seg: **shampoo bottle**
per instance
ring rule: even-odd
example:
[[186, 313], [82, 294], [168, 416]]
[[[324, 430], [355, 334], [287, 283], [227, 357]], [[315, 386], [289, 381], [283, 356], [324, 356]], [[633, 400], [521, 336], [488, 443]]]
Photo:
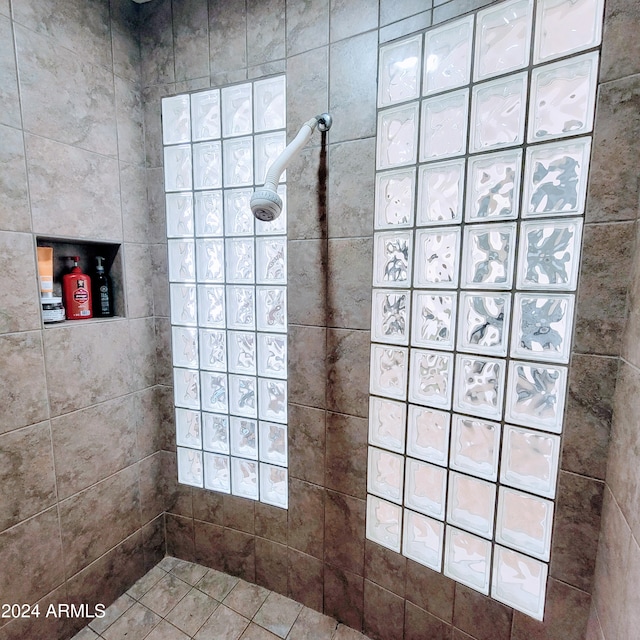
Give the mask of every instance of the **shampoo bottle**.
[[83, 273], [78, 265], [79, 259], [79, 255], [68, 258], [74, 260], [74, 265], [70, 273], [63, 276], [62, 283], [64, 303], [67, 319], [71, 320], [88, 319], [93, 317], [92, 310], [91, 281], [89, 277]]
[[102, 263], [105, 258], [97, 256], [96, 274], [92, 279], [92, 289], [93, 311], [95, 317], [112, 317], [114, 314], [113, 291], [111, 278], [106, 274]]

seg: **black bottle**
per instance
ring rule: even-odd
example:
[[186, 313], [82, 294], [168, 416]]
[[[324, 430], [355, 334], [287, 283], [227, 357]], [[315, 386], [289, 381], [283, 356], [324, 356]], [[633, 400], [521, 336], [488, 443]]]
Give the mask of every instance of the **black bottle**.
[[102, 263], [104, 257], [96, 256], [97, 263], [96, 274], [92, 279], [93, 317], [112, 317], [114, 314], [113, 291], [112, 282], [110, 277], [106, 275]]

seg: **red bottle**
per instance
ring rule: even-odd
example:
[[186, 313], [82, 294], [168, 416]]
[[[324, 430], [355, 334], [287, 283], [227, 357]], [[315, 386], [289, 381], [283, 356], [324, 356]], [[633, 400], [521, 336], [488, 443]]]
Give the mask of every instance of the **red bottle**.
[[62, 280], [63, 298], [66, 316], [68, 320], [88, 319], [93, 317], [92, 308], [91, 283], [90, 279], [87, 275], [83, 273], [78, 265], [80, 259], [78, 255], [68, 258], [74, 260], [74, 265], [70, 273], [64, 275]]

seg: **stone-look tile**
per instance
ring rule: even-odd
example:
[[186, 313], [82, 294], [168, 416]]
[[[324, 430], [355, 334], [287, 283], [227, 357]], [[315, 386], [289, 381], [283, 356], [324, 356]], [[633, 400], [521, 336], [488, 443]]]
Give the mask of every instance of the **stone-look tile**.
[[152, 631], [146, 638], [146, 640], [191, 640], [190, 636], [187, 635], [165, 620], [162, 620]]
[[0, 0], [0, 15], [1, 15], [9, 17], [10, 15], [10, 9], [9, 0]]
[[244, 498], [231, 495], [223, 495], [223, 508], [224, 526], [248, 533], [254, 533], [255, 529], [255, 501]]
[[156, 348], [156, 384], [169, 386], [173, 386], [172, 350], [171, 349], [171, 324], [169, 318], [155, 317]]
[[182, 81], [198, 77], [209, 76], [210, 72], [209, 65], [209, 44], [207, 0], [189, 0], [185, 2], [173, 3], [173, 41], [175, 60], [175, 81]]
[[220, 570], [224, 570], [223, 541], [223, 527], [194, 519], [194, 531], [195, 561], [209, 568]]
[[101, 618], [96, 618], [89, 623], [89, 627], [97, 633], [100, 634], [114, 622], [137, 602], [127, 594], [125, 592], [105, 610], [105, 615]]
[[600, 624], [595, 606], [592, 605], [588, 622], [585, 640], [606, 640]]
[[637, 634], [638, 626], [640, 623], [640, 598], [637, 587], [637, 579], [640, 569], [640, 549], [637, 542], [633, 536], [632, 536], [628, 553], [626, 554], [628, 559], [628, 569], [624, 583], [623, 599], [624, 607], [621, 617], [620, 628], [621, 637], [632, 637]]
[[132, 394], [134, 420], [136, 432], [136, 459], [141, 459], [163, 448], [164, 441], [161, 422], [161, 411], [159, 406], [159, 387], [152, 387]]
[[[144, 111], [145, 148], [146, 166], [150, 168], [159, 168], [163, 166], [163, 147], [161, 117], [161, 98], [175, 92], [175, 84], [166, 83], [152, 86], [145, 86], [142, 92], [142, 100]], [[156, 171], [154, 183], [164, 182], [157, 177], [162, 176], [162, 171]], [[163, 218], [156, 218], [158, 222], [162, 221], [162, 226], [158, 229], [157, 234], [164, 225]], [[154, 232], [154, 218], [152, 214], [151, 234]], [[153, 3], [157, 7], [162, 3]], [[164, 192], [161, 198], [164, 202]]]
[[288, 573], [282, 569], [287, 566], [288, 554], [287, 546], [258, 537], [256, 537], [255, 542], [256, 572], [256, 583], [279, 594], [288, 595]]
[[194, 519], [166, 513], [165, 517], [166, 521], [166, 536], [167, 554], [191, 561], [195, 561], [194, 532]]
[[12, 25], [9, 18], [2, 16], [0, 20], [0, 71], [0, 123], [19, 128], [21, 124], [21, 120], [16, 63], [13, 41]]
[[165, 510], [173, 514], [188, 517], [193, 517], [192, 487], [177, 482], [177, 466], [175, 453], [171, 452], [162, 452], [163, 470], [161, 471], [162, 491], [165, 501]]
[[252, 622], [251, 622], [241, 637], [241, 640], [278, 640], [278, 636], [274, 634], [262, 627]]
[[380, 0], [380, 25], [383, 26], [388, 24], [415, 15], [425, 10], [425, 2], [422, 0]]
[[324, 276], [326, 267], [326, 242], [319, 240], [290, 240], [287, 245], [288, 263], [288, 271], [287, 276], [289, 289], [296, 292], [288, 301], [288, 321], [290, 325], [307, 325], [324, 326], [326, 319], [326, 280]]
[[406, 583], [409, 587], [406, 591], [406, 599], [446, 622], [452, 622], [455, 590], [455, 582], [441, 573], [432, 570], [411, 560], [407, 560], [406, 577]]
[[152, 261], [149, 245], [128, 243], [124, 247], [127, 305], [127, 315], [131, 318], [147, 317], [153, 315]]
[[147, 200], [147, 187], [146, 183], [147, 171], [144, 167], [120, 163], [120, 179], [122, 216], [123, 224], [123, 237], [126, 242], [134, 242], [143, 243], [148, 241], [149, 235], [149, 220]]
[[172, 0], [159, 0], [151, 4], [147, 3], [140, 7], [140, 23], [141, 73], [144, 86], [166, 83], [175, 81], [174, 68], [174, 58], [172, 24]]
[[288, 569], [289, 597], [319, 612], [323, 611], [324, 570], [322, 561], [294, 549], [288, 548]]
[[196, 588], [202, 591], [217, 601], [223, 602], [229, 594], [239, 582], [238, 578], [214, 569], [209, 569], [200, 581], [196, 584]]
[[426, 637], [432, 640], [450, 640], [452, 636], [452, 627], [445, 622], [414, 605], [410, 602], [406, 603], [404, 626], [404, 640], [421, 640]]
[[432, 11], [429, 9], [418, 14], [381, 28], [379, 32], [379, 39], [381, 44], [402, 37], [409, 35], [422, 30], [432, 25]]
[[378, 28], [378, 3], [372, 3], [365, 0], [360, 0], [355, 2], [348, 0], [333, 0], [331, 3], [330, 26], [330, 38], [331, 42], [335, 42], [374, 29]]
[[175, 83], [175, 92], [176, 94], [202, 90], [211, 87], [211, 79], [209, 74], [206, 75], [208, 76], [200, 78], [195, 78]]
[[[324, 574], [324, 613], [356, 630], [362, 630], [364, 602], [364, 578], [355, 574], [335, 568], [329, 565], [325, 565]], [[338, 637], [337, 633], [334, 638]]]
[[254, 65], [263, 63], [267, 61], [285, 58], [285, 0], [248, 0], [247, 5], [247, 65]]
[[287, 25], [287, 56], [293, 56], [299, 53], [320, 47], [328, 43], [329, 37], [329, 0], [287, 0], [286, 5]]
[[338, 568], [362, 575], [364, 574], [365, 519], [366, 505], [365, 501], [331, 491], [327, 491], [325, 511], [325, 561]]
[[640, 72], [640, 66], [638, 62], [640, 55], [639, 45], [634, 35], [640, 27], [640, 9], [634, 0], [619, 0], [608, 3], [605, 8], [605, 19], [601, 59], [601, 82], [605, 82]]
[[168, 621], [192, 637], [219, 605], [217, 601], [197, 589], [192, 589], [175, 607], [166, 617]]
[[455, 0], [442, 4], [439, 0], [435, 0], [434, 4], [436, 5], [433, 11], [433, 24], [439, 24], [450, 19], [475, 10], [491, 4], [492, 0]]
[[613, 399], [618, 369], [618, 360], [613, 358], [574, 354], [571, 363], [568, 390], [568, 401], [565, 418], [561, 468], [565, 470], [601, 479], [605, 478]]
[[369, 390], [370, 333], [366, 331], [335, 329], [329, 329], [328, 334], [328, 373], [327, 406], [330, 410], [355, 416], [368, 417]]
[[104, 640], [119, 640], [122, 638], [127, 638], [127, 640], [141, 640], [147, 636], [161, 621], [161, 617], [141, 604], [137, 603], [129, 609], [107, 629], [102, 633]]
[[122, 221], [119, 197], [119, 179], [118, 162], [114, 159], [40, 137], [26, 135], [27, 164], [32, 216], [33, 231], [38, 234], [56, 236], [63, 229], [73, 230], [73, 235], [79, 239], [118, 241], [122, 235]]
[[335, 620], [318, 612], [305, 607], [300, 613], [288, 636], [288, 640], [331, 640], [337, 625]]
[[172, 573], [166, 575], [155, 585], [140, 599], [140, 603], [147, 607], [164, 618], [190, 590], [190, 586]]
[[251, 619], [262, 605], [269, 594], [268, 590], [255, 584], [251, 584], [243, 580], [238, 580], [226, 597], [223, 598], [223, 604], [245, 617]]
[[[365, 554], [364, 575], [366, 579], [386, 589], [403, 598], [405, 595], [405, 583], [407, 559], [401, 555], [377, 544], [369, 540], [365, 540]], [[409, 583], [409, 588], [412, 592], [414, 588], [412, 583]]]
[[582, 263], [577, 301], [577, 312], [574, 343], [576, 351], [606, 355], [619, 355], [622, 345], [622, 339], [627, 315], [626, 311], [627, 291], [629, 285], [632, 260], [632, 253], [635, 241], [635, 223], [630, 222], [616, 224], [586, 225], [584, 231]]
[[139, 579], [127, 592], [127, 595], [136, 600], [140, 600], [145, 594], [163, 578], [167, 575], [167, 571], [162, 566], [156, 566]]
[[79, 632], [79, 633], [74, 636], [72, 640], [98, 640], [99, 636], [93, 631], [88, 627], [86, 627]]
[[375, 135], [376, 127], [377, 71], [377, 32], [370, 32], [330, 45], [330, 64], [331, 74], [329, 99], [330, 111], [335, 120], [329, 134], [332, 142], [371, 137]]
[[278, 507], [273, 506], [260, 502], [255, 502], [255, 534], [265, 539], [283, 544], [287, 544], [287, 529], [288, 511]]
[[555, 507], [554, 528], [552, 541], [551, 560], [549, 575], [589, 593], [591, 592], [599, 534], [604, 484], [599, 481], [562, 471], [559, 475], [557, 495]]
[[296, 325], [289, 325], [288, 330], [288, 401], [294, 403], [321, 408], [325, 407], [326, 365], [326, 329], [322, 327], [312, 327]]
[[367, 454], [368, 422], [364, 419], [336, 413], [327, 413], [326, 443], [326, 487], [342, 493], [364, 499], [366, 494]]
[[324, 535], [323, 525], [325, 516], [324, 497], [324, 490], [319, 487], [290, 477], [289, 486], [288, 546], [320, 559], [323, 559]]
[[126, 396], [51, 419], [51, 429], [59, 500], [64, 499], [80, 491], [135, 462], [136, 438], [133, 396]]
[[[26, 165], [23, 135], [21, 131], [0, 124], [0, 138], [4, 141], [0, 150], [0, 164], [3, 168], [0, 178], [0, 229], [10, 231], [29, 231], [31, 226], [27, 187]], [[3, 21], [0, 17], [0, 30]], [[0, 104], [2, 99], [0, 88]]]
[[246, 68], [240, 68], [240, 69], [218, 72], [214, 70], [211, 75], [210, 82], [210, 86], [215, 87], [219, 87], [242, 82], [246, 80], [248, 75], [248, 72]]
[[157, 452], [139, 461], [139, 468], [140, 505], [142, 522], [147, 523], [154, 519], [164, 512], [166, 507], [166, 482], [163, 477], [166, 467], [163, 463], [165, 452]]
[[130, 350], [128, 324], [126, 320], [81, 324], [70, 324], [50, 328], [44, 332], [45, 357], [47, 370], [47, 383], [52, 416], [56, 416], [126, 394], [131, 390], [131, 371], [129, 357]]
[[223, 494], [205, 489], [193, 488], [192, 492], [193, 510], [193, 514], [194, 518], [205, 522], [222, 526], [224, 524], [223, 515]]
[[254, 617], [255, 623], [267, 629], [279, 637], [284, 638], [286, 637], [302, 609], [302, 605], [282, 595], [271, 592]]
[[453, 624], [460, 629], [470, 634], [478, 640], [509, 640], [511, 630], [513, 610], [510, 608], [459, 583], [456, 586]]
[[152, 269], [152, 283], [154, 307], [154, 315], [162, 317], [170, 317], [170, 306], [168, 272], [167, 244], [154, 244], [150, 246]]
[[154, 520], [145, 525], [141, 528], [140, 533], [142, 539], [143, 553], [144, 570], [147, 571], [157, 565], [163, 558], [166, 552], [165, 527], [165, 514], [163, 513]]
[[41, 332], [36, 331], [12, 334], [0, 335], [0, 351], [4, 365], [0, 369], [0, 388], [8, 390], [3, 399], [3, 408], [0, 414], [0, 433], [41, 422], [49, 417], [46, 386], [43, 348]]
[[[623, 345], [621, 355], [627, 362], [636, 367], [640, 367], [640, 257], [636, 251], [634, 254], [634, 260], [632, 280], [628, 292], [628, 315]], [[640, 235], [640, 229], [636, 228], [636, 232]], [[636, 239], [636, 248], [638, 245], [638, 236]]]
[[[233, 0], [222, 5], [214, 0], [209, 0], [209, 14], [210, 66], [212, 74], [216, 73], [232, 71], [245, 68], [247, 64], [247, 25], [246, 2], [242, 0]], [[213, 87], [217, 83], [212, 82]]]
[[114, 73], [120, 77], [128, 79], [139, 83], [141, 79], [141, 60], [140, 45], [137, 28], [137, 20], [135, 16], [130, 22], [120, 16], [132, 5], [122, 0], [112, 0], [111, 20], [111, 32]]
[[231, 529], [225, 528], [223, 532], [222, 548], [221, 549], [224, 561], [224, 571], [230, 574], [238, 577], [250, 582], [255, 582], [255, 538], [253, 535]]
[[[104, 68], [88, 62], [86, 58], [73, 54], [47, 38], [16, 25], [15, 29], [21, 101], [25, 131], [108, 156], [116, 156], [117, 147], [113, 76]], [[71, 90], [59, 90], [66, 86]]]
[[404, 615], [405, 603], [404, 599], [365, 579], [364, 584], [364, 633], [376, 640], [404, 640]]
[[132, 371], [132, 390], [140, 390], [149, 388], [155, 385], [156, 373], [155, 369], [156, 361], [155, 322], [153, 317], [132, 319], [128, 322], [130, 337], [130, 359]]
[[288, 405], [288, 424], [289, 476], [295, 478], [319, 485], [324, 485], [325, 461], [325, 428], [326, 414], [324, 410], [292, 404]]
[[249, 624], [249, 620], [224, 605], [220, 605], [194, 637], [194, 640], [238, 640], [246, 628]]
[[145, 161], [144, 146], [144, 112], [141, 99], [141, 92], [138, 85], [115, 75], [115, 94], [118, 154], [120, 161], [143, 167]]
[[39, 514], [0, 534], [0, 555], [3, 559], [3, 570], [0, 574], [0, 603], [30, 603], [38, 600], [63, 582], [64, 576], [62, 550], [59, 540], [59, 530], [57, 510], [53, 508]]
[[130, 535], [140, 527], [139, 490], [137, 484], [137, 466], [131, 466], [104, 480], [84, 491], [59, 503], [61, 529], [66, 568], [69, 575], [77, 572]]
[[207, 572], [207, 568], [198, 564], [178, 559], [178, 560], [171, 570], [171, 573], [187, 584], [194, 586], [198, 583]]
[[362, 634], [349, 627], [342, 624], [338, 624], [333, 640], [366, 640], [366, 637]]

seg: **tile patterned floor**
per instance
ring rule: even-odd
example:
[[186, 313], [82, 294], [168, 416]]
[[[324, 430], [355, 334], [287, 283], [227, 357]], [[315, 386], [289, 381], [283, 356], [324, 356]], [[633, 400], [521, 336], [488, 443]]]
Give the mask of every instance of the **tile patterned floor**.
[[73, 640], [327, 640], [368, 640], [365, 636], [315, 611], [279, 594], [212, 569], [171, 557], [166, 557], [139, 580], [106, 610], [105, 617], [94, 620], [76, 635]]

